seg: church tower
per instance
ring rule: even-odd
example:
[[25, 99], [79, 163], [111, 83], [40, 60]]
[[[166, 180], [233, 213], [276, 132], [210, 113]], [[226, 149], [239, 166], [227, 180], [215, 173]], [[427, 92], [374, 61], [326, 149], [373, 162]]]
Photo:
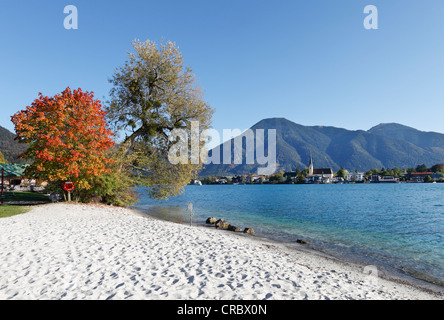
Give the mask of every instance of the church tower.
[[310, 152], [309, 170], [309, 176], [312, 176], [313, 175], [314, 165], [313, 167], [313, 162], [312, 157]]

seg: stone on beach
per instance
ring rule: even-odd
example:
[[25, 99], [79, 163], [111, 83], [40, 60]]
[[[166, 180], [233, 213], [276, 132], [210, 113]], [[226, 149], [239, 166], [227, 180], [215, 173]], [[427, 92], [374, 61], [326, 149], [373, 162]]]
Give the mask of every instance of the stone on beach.
[[244, 233], [249, 234], [254, 234], [255, 232], [256, 231], [252, 228], [248, 227], [244, 229]]
[[209, 217], [206, 221], [207, 224], [216, 224], [217, 220], [217, 218], [213, 217]]
[[229, 226], [228, 224], [227, 230], [230, 231], [238, 232], [242, 231], [242, 229], [237, 227], [230, 224]]
[[227, 229], [229, 225], [227, 221], [222, 219], [219, 219], [216, 223], [216, 225], [215, 223], [216, 228]]

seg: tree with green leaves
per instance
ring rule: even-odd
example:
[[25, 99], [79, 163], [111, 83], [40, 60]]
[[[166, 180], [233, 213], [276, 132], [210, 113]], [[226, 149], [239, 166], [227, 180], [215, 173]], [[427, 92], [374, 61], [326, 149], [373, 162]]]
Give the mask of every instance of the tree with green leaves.
[[337, 171], [335, 175], [336, 177], [345, 179], [346, 175], [346, 173], [345, 169], [341, 166], [339, 170]]
[[431, 171], [435, 173], [440, 172], [444, 172], [444, 164], [437, 164], [431, 167]]
[[299, 167], [300, 166], [297, 166], [295, 171], [295, 175], [296, 177], [300, 175], [301, 175], [301, 171]]
[[420, 165], [419, 164], [416, 168], [416, 172], [427, 172], [429, 170], [427, 166], [424, 164]]
[[[129, 60], [122, 66], [117, 69], [110, 81], [113, 86], [110, 92], [110, 100], [106, 109], [108, 113], [107, 117], [115, 132], [123, 136], [123, 140], [120, 144], [118, 154], [119, 162], [131, 169], [139, 179], [137, 183], [146, 187], [146, 192], [152, 197], [161, 199], [181, 193], [184, 186], [197, 177], [198, 172], [202, 169], [202, 164], [173, 164], [168, 161], [168, 154], [176, 141], [171, 141], [170, 137], [173, 129], [183, 129], [191, 135], [191, 121], [199, 121], [199, 134], [210, 127], [213, 110], [204, 100], [202, 92], [196, 82], [196, 78], [189, 67], [184, 66], [183, 57], [175, 43], [170, 42], [158, 44], [150, 41], [143, 42], [133, 41], [134, 53], [129, 53]], [[205, 142], [201, 142], [201, 148]]]
[[276, 175], [276, 180], [278, 183], [282, 183], [284, 178], [284, 171], [280, 170]]
[[7, 164], [8, 162], [5, 158], [2, 152], [0, 150], [0, 164]]

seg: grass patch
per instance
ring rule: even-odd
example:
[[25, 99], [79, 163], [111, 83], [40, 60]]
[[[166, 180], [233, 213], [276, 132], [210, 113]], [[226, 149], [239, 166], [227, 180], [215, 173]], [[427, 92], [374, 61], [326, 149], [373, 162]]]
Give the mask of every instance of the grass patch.
[[9, 217], [16, 215], [25, 213], [30, 211], [30, 207], [21, 205], [8, 204], [8, 202], [21, 202], [19, 201], [28, 202], [33, 202], [37, 201], [46, 203], [50, 201], [48, 196], [44, 194], [36, 192], [4, 192], [4, 204], [0, 206], [0, 218], [4, 218]]
[[0, 205], [0, 218], [4, 218], [9, 217], [16, 215], [25, 213], [29, 211], [31, 209], [23, 206], [10, 205], [4, 204], [2, 205]]

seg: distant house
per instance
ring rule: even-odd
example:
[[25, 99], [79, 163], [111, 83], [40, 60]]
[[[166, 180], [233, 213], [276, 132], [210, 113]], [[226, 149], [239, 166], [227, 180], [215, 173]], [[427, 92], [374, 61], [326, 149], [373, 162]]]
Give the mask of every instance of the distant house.
[[373, 183], [395, 183], [399, 182], [399, 178], [392, 176], [388, 176], [372, 175], [370, 178], [370, 182]]
[[261, 177], [256, 175], [251, 175], [253, 176], [248, 176], [247, 179], [247, 183], [257, 183], [259, 182]]
[[395, 183], [399, 182], [399, 178], [397, 178], [393, 176], [382, 176], [380, 180], [378, 181], [381, 183]]
[[413, 182], [424, 182], [424, 178], [428, 176], [430, 176], [431, 177], [433, 181], [437, 181], [442, 178], [443, 178], [443, 175], [441, 174], [430, 172], [412, 172], [408, 174], [407, 179]]
[[192, 185], [202, 185], [202, 182], [199, 180], [194, 180], [189, 184]]
[[306, 177], [306, 183], [330, 183], [333, 181], [334, 173], [332, 169], [330, 168], [323, 168], [315, 169], [313, 163], [313, 161], [311, 155], [310, 156], [309, 171], [307, 176]]
[[0, 172], [2, 168], [4, 172], [4, 183], [11, 188], [18, 187], [42, 186], [46, 186], [48, 182], [34, 179], [27, 179], [24, 175], [25, 168], [28, 166], [27, 164], [23, 165], [24, 164], [9, 163], [7, 164], [0, 164]]
[[345, 174], [345, 180], [350, 181], [364, 181], [365, 175], [365, 173], [359, 172], [350, 172]]
[[14, 164], [8, 163], [10, 164], [0, 164], [0, 170], [4, 169], [3, 170], [4, 172], [5, 184], [11, 186], [16, 186], [20, 185], [25, 182], [24, 175], [24, 170], [25, 166], [20, 164]]

